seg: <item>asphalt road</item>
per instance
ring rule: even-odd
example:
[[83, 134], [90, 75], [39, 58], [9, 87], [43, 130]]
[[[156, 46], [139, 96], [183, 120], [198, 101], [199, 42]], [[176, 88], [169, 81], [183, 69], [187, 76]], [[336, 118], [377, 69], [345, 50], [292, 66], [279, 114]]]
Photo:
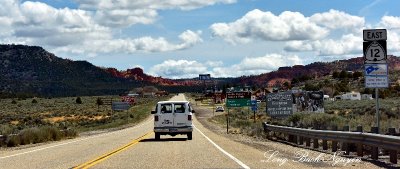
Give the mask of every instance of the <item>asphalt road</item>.
[[[134, 127], [102, 134], [77, 138], [18, 150], [0, 150], [0, 168], [15, 169], [35, 168], [48, 169], [81, 167], [100, 168], [306, 168], [315, 167], [314, 164], [297, 162], [287, 162], [281, 163], [284, 157], [267, 160], [266, 152], [234, 141], [214, 133], [207, 129], [195, 118], [193, 120], [195, 127], [193, 134], [193, 140], [186, 140], [186, 135], [179, 135], [174, 137], [162, 135], [160, 141], [154, 140], [153, 125], [152, 117]], [[185, 100], [184, 95], [179, 95], [172, 98], [172, 100]]]

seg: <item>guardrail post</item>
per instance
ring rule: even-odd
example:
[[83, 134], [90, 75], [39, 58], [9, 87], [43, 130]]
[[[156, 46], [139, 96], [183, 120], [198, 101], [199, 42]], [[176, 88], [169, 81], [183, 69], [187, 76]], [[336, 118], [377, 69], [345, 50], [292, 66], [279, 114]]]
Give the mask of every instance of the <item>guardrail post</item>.
[[305, 138], [306, 142], [306, 146], [309, 147], [310, 147], [310, 138], [308, 137]]
[[[297, 135], [297, 144], [299, 145], [303, 145], [303, 137], [299, 135], [298, 137]], [[304, 128], [304, 127], [301, 123], [298, 128]]]
[[[298, 136], [298, 143], [299, 145], [303, 145], [304, 143], [303, 144], [304, 140], [303, 141], [304, 137], [302, 136]], [[304, 128], [301, 124], [300, 128]]]
[[[373, 160], [378, 160], [378, 152], [379, 154], [378, 150], [378, 147], [371, 147], [372, 150], [371, 157]], [[376, 133], [377, 135], [378, 131], [378, 127], [371, 127], [371, 133]]]
[[294, 144], [298, 144], [298, 136], [297, 135], [293, 135], [293, 142]]
[[299, 145], [303, 145], [304, 143], [304, 139], [301, 135], [299, 138]]
[[[397, 164], [398, 154], [396, 153], [399, 153], [395, 150], [391, 150], [389, 151], [390, 157], [390, 162], [394, 164]], [[389, 135], [395, 135], [396, 133], [396, 132], [395, 128], [389, 128]]]
[[[357, 145], [357, 155], [359, 156], [363, 156], [363, 144], [359, 143]], [[363, 127], [361, 126], [357, 126], [357, 132], [363, 132]]]
[[[328, 147], [327, 140], [322, 140], [322, 144], [323, 150], [328, 150]], [[325, 127], [323, 127], [323, 130], [327, 130], [327, 128]]]
[[[345, 142], [342, 142], [342, 145], [341, 150], [344, 151], [344, 155], [349, 155], [350, 151], [349, 153], [349, 143]], [[350, 127], [348, 126], [344, 126], [343, 129], [343, 131], [348, 132], [350, 131]]]
[[269, 123], [265, 122], [263, 123], [262, 124], [263, 128], [266, 138], [268, 139], [270, 138], [269, 134], [271, 133], [267, 130], [267, 126], [265, 126]]
[[[319, 145], [318, 138], [314, 138], [313, 141], [313, 148], [318, 149], [319, 147]], [[314, 128], [317, 130], [319, 130], [319, 127], [317, 126]]]
[[[336, 141], [332, 141], [332, 152], [337, 152], [337, 146], [338, 142]], [[333, 126], [332, 129], [332, 131], [337, 131], [337, 126]]]
[[289, 134], [287, 134], [288, 136], [288, 142], [293, 143], [294, 142], [293, 139], [294, 141], [293, 135]]

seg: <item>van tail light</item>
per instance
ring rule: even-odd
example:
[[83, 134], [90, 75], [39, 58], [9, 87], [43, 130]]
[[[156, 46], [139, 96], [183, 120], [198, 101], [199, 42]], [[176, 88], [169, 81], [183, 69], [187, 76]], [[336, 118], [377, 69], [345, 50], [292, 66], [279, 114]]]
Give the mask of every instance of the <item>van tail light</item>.
[[188, 115], [188, 120], [191, 121], [192, 119], [192, 115]]
[[157, 115], [155, 117], [154, 115], [154, 120], [156, 123], [159, 119]]

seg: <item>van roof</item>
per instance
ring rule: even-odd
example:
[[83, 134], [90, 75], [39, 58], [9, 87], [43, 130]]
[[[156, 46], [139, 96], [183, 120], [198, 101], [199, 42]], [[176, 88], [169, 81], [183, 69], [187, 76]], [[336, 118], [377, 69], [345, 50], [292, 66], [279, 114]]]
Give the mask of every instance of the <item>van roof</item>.
[[187, 101], [162, 101], [158, 102], [158, 104], [172, 103], [190, 103]]

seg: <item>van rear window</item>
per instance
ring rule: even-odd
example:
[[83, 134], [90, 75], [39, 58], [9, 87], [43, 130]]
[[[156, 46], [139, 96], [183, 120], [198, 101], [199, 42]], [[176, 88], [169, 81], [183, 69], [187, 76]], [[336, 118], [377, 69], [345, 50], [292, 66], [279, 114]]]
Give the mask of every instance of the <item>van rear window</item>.
[[175, 104], [175, 113], [185, 113], [185, 104]]
[[161, 107], [161, 113], [172, 113], [172, 104], [162, 104]]

